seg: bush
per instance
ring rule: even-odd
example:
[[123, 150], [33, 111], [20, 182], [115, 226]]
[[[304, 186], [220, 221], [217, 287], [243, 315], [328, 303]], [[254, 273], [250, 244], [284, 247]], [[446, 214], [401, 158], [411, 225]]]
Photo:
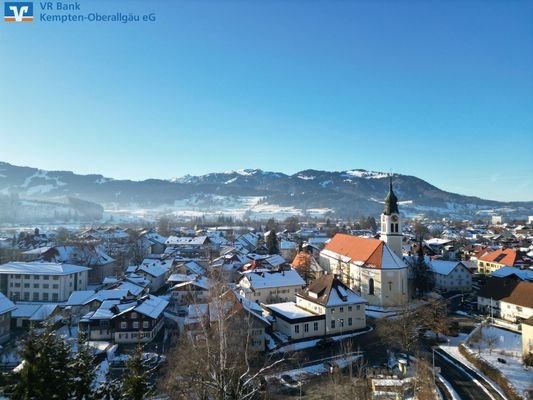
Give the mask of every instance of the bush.
[[520, 400], [523, 398], [517, 394], [515, 390], [505, 376], [498, 370], [487, 363], [483, 360], [475, 356], [462, 342], [458, 347], [460, 353], [477, 368], [495, 382], [502, 389], [506, 396], [510, 400]]
[[523, 356], [523, 361], [526, 366], [533, 367], [533, 353], [529, 353], [528, 355]]

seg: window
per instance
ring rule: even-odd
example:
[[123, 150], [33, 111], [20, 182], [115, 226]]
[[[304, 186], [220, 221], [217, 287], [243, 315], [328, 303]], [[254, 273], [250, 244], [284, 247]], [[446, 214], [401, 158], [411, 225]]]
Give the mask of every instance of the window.
[[59, 285], [57, 284], [53, 284], [53, 289], [58, 289]]
[[137, 313], [136, 312], [132, 312], [131, 314], [131, 318], [133, 319], [137, 319]]
[[348, 308], [348, 312], [351, 312], [352, 310], [352, 306], [349, 306]]
[[49, 299], [49, 293], [43, 293], [43, 301], [48, 301]]
[[368, 294], [370, 295], [374, 295], [374, 282], [373, 278], [370, 278], [369, 281], [369, 289]]
[[358, 310], [360, 310], [360, 305], [357, 305], [356, 308]]
[[133, 324], [133, 326], [131, 326], [135, 329], [138, 329], [139, 327], [139, 321], [134, 321]]
[[59, 279], [58, 276], [53, 276], [53, 280], [58, 280]]
[[53, 301], [58, 301], [58, 293], [53, 293], [52, 298]]
[[332, 320], [331, 323], [331, 328], [334, 329], [335, 329], [335, 320]]
[[309, 325], [310, 324], [306, 323], [304, 325], [304, 332], [307, 332], [305, 333], [309, 332]]
[[340, 328], [344, 327], [344, 319], [340, 319], [339, 322], [339, 324]]
[[340, 313], [343, 313], [344, 309], [344, 307], [340, 307]]
[[37, 283], [35, 283], [33, 287], [37, 289], [39, 288], [39, 284]]
[[294, 328], [296, 334], [300, 333], [299, 332], [299, 325], [296, 325]]
[[33, 275], [33, 279], [35, 280], [39, 280], [40, 279], [40, 275]]
[[314, 331], [318, 331], [318, 322], [314, 322], [314, 329], [313, 327]]
[[49, 280], [49, 276], [48, 275], [44, 275], [43, 278], [43, 280]]
[[127, 329], [127, 323], [126, 321], [122, 321], [120, 324], [120, 328], [123, 329]]
[[18, 288], [22, 287], [21, 286], [21, 284], [17, 282], [16, 284], [15, 282], [15, 287]]
[[28, 292], [24, 292], [24, 300], [30, 300], [30, 293]]
[[348, 325], [351, 326], [352, 326], [352, 318], [349, 318], [348, 321]]
[[332, 314], [336, 313], [335, 312], [335, 308], [332, 308], [331, 311]]
[[33, 295], [33, 301], [38, 301], [39, 299], [39, 294], [38, 292], [34, 292]]
[[48, 289], [49, 288], [49, 284], [43, 284], [43, 289]]
[[30, 284], [28, 283], [24, 283], [24, 288], [29, 288], [30, 286]]
[[149, 328], [149, 321], [143, 321], [143, 328]]

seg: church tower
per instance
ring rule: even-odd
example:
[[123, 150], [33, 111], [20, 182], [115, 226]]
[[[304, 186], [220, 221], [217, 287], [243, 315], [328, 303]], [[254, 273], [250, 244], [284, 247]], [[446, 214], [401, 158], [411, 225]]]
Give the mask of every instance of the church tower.
[[402, 251], [402, 240], [403, 238], [401, 226], [401, 220], [398, 205], [398, 200], [393, 191], [392, 184], [392, 177], [390, 177], [389, 184], [389, 189], [386, 197], [385, 198], [385, 205], [384, 210], [381, 216], [381, 240], [383, 240], [401, 259], [403, 258]]

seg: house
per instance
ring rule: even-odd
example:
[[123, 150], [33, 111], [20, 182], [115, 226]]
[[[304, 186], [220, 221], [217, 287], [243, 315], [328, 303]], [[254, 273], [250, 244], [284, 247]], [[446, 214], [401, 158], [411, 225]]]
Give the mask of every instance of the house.
[[161, 260], [153, 259], [145, 259], [135, 270], [135, 274], [139, 275], [150, 281], [150, 290], [154, 292], [157, 291], [166, 284], [166, 281], [170, 274], [172, 267], [173, 263], [172, 259]]
[[179, 282], [170, 288], [171, 294], [171, 302], [176, 305], [184, 305], [194, 303], [204, 303], [208, 301], [210, 289], [213, 284], [209, 279], [210, 278], [194, 276], [193, 278], [183, 282]]
[[106, 276], [118, 275], [121, 272], [116, 262], [113, 258], [106, 254], [102, 246], [88, 245], [70, 246], [56, 246], [52, 247], [41, 255], [41, 259], [48, 262], [63, 263], [86, 266], [90, 268], [88, 276], [88, 282], [98, 284], [102, 282]]
[[47, 323], [53, 325], [61, 322], [63, 318], [62, 311], [58, 304], [16, 304], [16, 308], [11, 312], [11, 321], [12, 327], [21, 328], [31, 328], [36, 327], [46, 322]]
[[533, 354], [533, 315], [527, 319], [523, 321], [521, 325], [522, 337], [522, 353], [524, 357]]
[[525, 267], [533, 265], [532, 259], [523, 253], [514, 249], [508, 248], [503, 248], [484, 254], [478, 258], [478, 273], [489, 274], [505, 266], [516, 267]]
[[481, 288], [478, 294], [478, 310], [491, 315], [494, 317], [498, 317], [514, 323], [527, 319], [533, 315], [533, 282], [528, 282], [510, 278], [489, 278]]
[[304, 250], [297, 253], [292, 262], [292, 266], [300, 275], [307, 283], [319, 277], [323, 274], [323, 270], [317, 261], [316, 261], [311, 252]]
[[471, 291], [472, 287], [472, 274], [468, 268], [461, 261], [448, 261], [433, 259], [426, 263], [433, 274], [435, 281], [435, 288], [446, 291]]
[[165, 242], [166, 247], [165, 251], [166, 253], [170, 252], [176, 255], [179, 255], [183, 257], [201, 257], [208, 258], [208, 257], [212, 248], [211, 240], [207, 237], [207, 236], [186, 237], [170, 236]]
[[297, 271], [292, 268], [286, 271], [275, 271], [265, 268], [245, 271], [239, 281], [240, 290], [239, 294], [249, 300], [264, 303], [270, 303], [282, 301], [294, 301], [297, 292], [305, 286], [305, 282], [300, 276]]
[[78, 265], [64, 264], [49, 262], [11, 262], [0, 265], [0, 291], [13, 301], [45, 301], [61, 302], [66, 301], [72, 292], [78, 290], [85, 290], [88, 282], [88, 272], [90, 268]]
[[499, 269], [498, 269], [491, 273], [491, 276], [494, 277], [503, 278], [514, 277], [521, 280], [533, 282], [533, 269], [524, 269], [513, 267], [505, 266]]
[[284, 334], [291, 340], [304, 339], [344, 333], [366, 328], [365, 306], [368, 302], [358, 295], [334, 275], [323, 275], [297, 294], [295, 302], [288, 302], [265, 305], [265, 307], [275, 318], [274, 328]]
[[139, 237], [145, 241], [149, 248], [149, 254], [160, 254], [164, 253], [165, 248], [165, 244], [168, 238], [157, 233], [153, 231], [142, 231]]
[[11, 312], [16, 309], [15, 304], [10, 301], [3, 293], [0, 293], [0, 345], [6, 342], [10, 339], [11, 325]]
[[119, 344], [146, 342], [150, 342], [155, 338], [162, 328], [164, 323], [164, 311], [168, 305], [168, 301], [152, 295], [148, 295], [136, 300], [110, 300], [104, 301], [98, 309], [85, 315], [80, 321], [79, 325], [80, 331], [86, 332], [89, 340], [111, 340]]
[[408, 303], [408, 268], [404, 261], [394, 253], [387, 243], [378, 239], [360, 237], [343, 234], [336, 234], [320, 254], [320, 266], [331, 274], [337, 275], [346, 285], [368, 301], [370, 305], [386, 307], [391, 306], [400, 306]]

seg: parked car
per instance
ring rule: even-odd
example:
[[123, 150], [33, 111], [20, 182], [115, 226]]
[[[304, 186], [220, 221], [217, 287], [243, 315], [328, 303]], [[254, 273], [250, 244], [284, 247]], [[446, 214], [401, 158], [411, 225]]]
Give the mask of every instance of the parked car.
[[497, 358], [497, 361], [501, 363], [506, 364], [506, 360], [502, 358]]

